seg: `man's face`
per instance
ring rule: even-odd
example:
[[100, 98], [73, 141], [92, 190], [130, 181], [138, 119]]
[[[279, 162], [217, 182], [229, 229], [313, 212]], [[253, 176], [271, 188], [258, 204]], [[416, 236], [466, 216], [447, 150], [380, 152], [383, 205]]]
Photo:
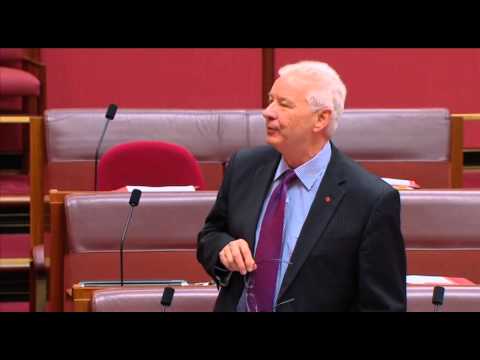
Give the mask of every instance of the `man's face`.
[[313, 85], [309, 81], [287, 76], [284, 76], [277, 79], [273, 85], [270, 94], [270, 104], [262, 113], [266, 121], [267, 136], [266, 137], [267, 143], [273, 146], [280, 152], [288, 152], [296, 148], [301, 149], [305, 148], [313, 135], [313, 130], [317, 116], [317, 113], [312, 112], [311, 108], [307, 101], [307, 96]]

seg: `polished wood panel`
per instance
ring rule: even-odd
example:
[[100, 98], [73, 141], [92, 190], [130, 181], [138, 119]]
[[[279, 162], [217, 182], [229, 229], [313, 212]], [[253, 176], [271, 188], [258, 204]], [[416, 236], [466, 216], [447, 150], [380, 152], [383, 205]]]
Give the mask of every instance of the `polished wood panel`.
[[28, 116], [0, 116], [0, 123], [3, 124], [29, 124], [30, 122], [30, 117]]
[[400, 161], [396, 162], [386, 161], [358, 161], [362, 166], [371, 172], [381, 177], [404, 179], [416, 181], [422, 188], [452, 188], [451, 171], [451, 164], [444, 162], [410, 162]]
[[451, 129], [450, 133], [451, 135], [450, 148], [451, 180], [451, 184], [453, 188], [463, 188], [463, 144], [464, 138], [463, 131], [464, 117], [460, 117], [457, 115], [451, 115]]
[[45, 213], [44, 184], [45, 174], [44, 170], [45, 162], [45, 146], [44, 123], [42, 117], [31, 117], [30, 128], [30, 168], [29, 172], [30, 180], [30, 232], [32, 244], [32, 248], [37, 245], [44, 243], [43, 236], [45, 225]]
[[[407, 249], [407, 267], [409, 275], [429, 275], [438, 276], [461, 277], [466, 278], [477, 284], [480, 284], [480, 268], [478, 264], [480, 256], [480, 250], [476, 249], [450, 249], [446, 250], [438, 249]], [[452, 269], [457, 269], [457, 272], [452, 272]]]
[[[94, 189], [94, 161], [90, 160], [73, 160], [71, 161], [51, 162], [47, 164], [47, 188], [65, 191], [90, 191]], [[223, 165], [219, 162], [200, 162], [199, 166], [205, 181], [206, 188], [203, 190], [218, 190], [221, 184], [223, 177]], [[140, 184], [130, 184], [133, 185], [142, 185]]]
[[275, 74], [275, 53], [273, 48], [263, 48], [262, 51], [262, 104], [263, 108], [267, 107], [269, 103], [269, 93], [274, 82]]

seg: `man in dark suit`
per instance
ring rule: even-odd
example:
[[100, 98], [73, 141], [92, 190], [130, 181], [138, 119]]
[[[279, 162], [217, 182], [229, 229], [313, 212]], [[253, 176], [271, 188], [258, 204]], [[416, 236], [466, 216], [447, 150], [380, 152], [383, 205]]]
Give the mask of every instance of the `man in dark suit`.
[[330, 140], [344, 107], [346, 88], [337, 73], [325, 63], [306, 61], [282, 67], [270, 93], [270, 105], [262, 112], [266, 122], [268, 146], [240, 151], [231, 158], [215, 204], [198, 236], [197, 258], [221, 289], [214, 310], [226, 311], [406, 311], [406, 258], [403, 238], [400, 229], [400, 201], [398, 192], [378, 177], [369, 173], [337, 149]]

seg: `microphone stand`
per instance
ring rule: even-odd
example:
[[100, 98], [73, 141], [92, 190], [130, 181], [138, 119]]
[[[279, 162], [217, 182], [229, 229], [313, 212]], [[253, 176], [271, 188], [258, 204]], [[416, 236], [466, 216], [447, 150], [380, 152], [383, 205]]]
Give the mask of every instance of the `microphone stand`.
[[94, 190], [97, 191], [98, 187], [98, 173], [97, 175], [98, 169], [97, 170], [98, 164], [98, 160], [101, 146], [108, 126], [110, 121], [113, 120], [116, 114], [118, 107], [116, 104], [110, 104], [105, 115], [105, 116], [107, 120], [104, 125], [104, 126], [99, 142], [97, 146], [95, 154], [94, 175]]
[[97, 170], [98, 164], [98, 159], [101, 145], [107, 129], [107, 128], [110, 121], [109, 118], [105, 123], [101, 136], [100, 140], [97, 146], [95, 154], [94, 176], [94, 188], [96, 192], [98, 188], [98, 173], [97, 175], [98, 169]]
[[124, 256], [124, 248], [126, 233], [132, 218], [134, 206], [131, 206], [127, 222], [124, 227], [120, 245], [120, 274], [121, 284], [119, 285], [123, 286], [124, 282], [124, 268], [123, 264]]

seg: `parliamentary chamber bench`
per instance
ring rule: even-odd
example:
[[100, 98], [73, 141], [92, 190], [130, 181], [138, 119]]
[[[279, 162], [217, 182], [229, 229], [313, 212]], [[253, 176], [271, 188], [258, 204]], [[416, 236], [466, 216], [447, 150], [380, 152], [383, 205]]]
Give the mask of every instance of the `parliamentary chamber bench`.
[[[212, 312], [219, 291], [213, 286], [206, 287], [174, 287], [175, 291], [170, 306], [164, 307], [161, 303], [164, 287], [144, 288], [115, 288], [99, 290], [93, 294], [90, 307], [87, 311], [101, 312]], [[436, 310], [446, 312], [480, 312], [480, 286], [449, 286], [445, 288], [443, 304], [436, 309], [432, 303], [433, 286], [407, 286], [407, 312], [431, 312]]]
[[[50, 294], [56, 311], [73, 309], [72, 289], [74, 285], [89, 280], [120, 280], [119, 256], [120, 240], [129, 209], [129, 193], [99, 193], [83, 194], [63, 192], [52, 192], [52, 247], [50, 275]], [[473, 283], [480, 284], [480, 271], [478, 265], [480, 261], [480, 222], [477, 221], [480, 209], [480, 191], [470, 190], [425, 190], [400, 190], [402, 207], [401, 214], [401, 225], [407, 251], [407, 267], [409, 275], [443, 276], [468, 279]], [[144, 193], [139, 206], [135, 208], [132, 222], [128, 232], [125, 247], [125, 280], [162, 280], [178, 279], [193, 283], [204, 283], [212, 281], [196, 260], [196, 248], [197, 234], [216, 198], [216, 191], [200, 191], [196, 192], [162, 193]]]
[[[462, 172], [461, 163], [461, 120], [452, 116], [447, 109], [348, 109], [342, 116], [338, 130], [332, 140], [336, 146], [371, 171], [382, 177], [409, 179], [414, 180], [424, 189], [449, 189], [461, 187]], [[202, 110], [120, 109], [109, 125], [101, 150], [101, 155], [115, 145], [136, 140], [155, 140], [171, 142], [187, 147], [199, 162], [206, 184], [205, 191], [216, 191], [221, 183], [226, 164], [233, 153], [241, 149], [265, 144], [265, 124], [260, 110]], [[32, 215], [33, 229], [33, 267], [36, 272], [46, 272], [55, 260], [49, 249], [45, 255], [44, 241], [46, 228], [49, 238], [53, 236], [53, 206], [51, 190], [60, 198], [66, 193], [94, 190], [94, 154], [105, 120], [105, 111], [100, 109], [53, 109], [46, 112], [40, 130], [44, 140], [40, 143], [38, 151], [44, 150], [44, 155], [39, 157], [44, 165], [40, 195], [32, 193], [32, 202], [36, 202], [36, 212]], [[117, 226], [123, 225], [123, 219], [116, 217]], [[206, 211], [200, 213], [203, 221]]]

